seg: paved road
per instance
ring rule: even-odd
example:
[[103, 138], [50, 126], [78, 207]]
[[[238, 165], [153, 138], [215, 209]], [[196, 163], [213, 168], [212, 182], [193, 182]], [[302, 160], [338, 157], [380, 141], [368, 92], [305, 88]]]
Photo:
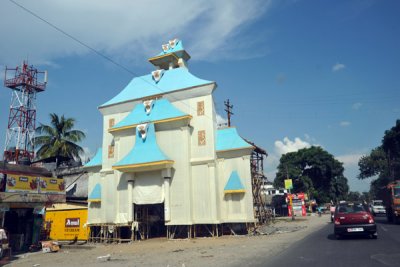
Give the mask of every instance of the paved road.
[[311, 267], [315, 266], [320, 267], [375, 267], [400, 266], [400, 225], [395, 225], [386, 223], [386, 218], [376, 218], [378, 225], [378, 239], [374, 240], [367, 237], [349, 237], [339, 240], [336, 239], [333, 234], [333, 225], [329, 223], [323, 228], [291, 246], [290, 248], [274, 257], [264, 259], [259, 266], [280, 267], [278, 266], [293, 267]]

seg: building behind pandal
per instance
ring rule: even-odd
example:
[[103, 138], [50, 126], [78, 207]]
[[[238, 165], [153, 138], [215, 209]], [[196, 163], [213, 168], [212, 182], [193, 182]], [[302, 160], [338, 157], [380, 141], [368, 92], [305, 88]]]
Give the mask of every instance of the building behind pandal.
[[0, 160], [0, 220], [1, 228], [5, 229], [8, 238], [8, 242], [13, 252], [24, 251], [28, 250], [31, 245], [36, 244], [41, 240], [47, 238], [42, 236], [43, 232], [43, 218], [46, 206], [49, 207], [56, 203], [61, 203], [65, 202], [65, 184], [63, 179], [52, 177], [52, 173], [43, 168], [34, 167], [16, 164], [9, 164]]

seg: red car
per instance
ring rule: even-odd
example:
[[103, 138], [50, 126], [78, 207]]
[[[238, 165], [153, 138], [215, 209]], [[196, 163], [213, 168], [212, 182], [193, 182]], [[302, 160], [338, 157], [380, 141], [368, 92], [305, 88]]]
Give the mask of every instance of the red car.
[[372, 215], [369, 210], [369, 208], [361, 203], [346, 203], [338, 204], [335, 210], [334, 221], [334, 233], [337, 239], [345, 235], [368, 235], [372, 238], [377, 239], [377, 229], [376, 224]]

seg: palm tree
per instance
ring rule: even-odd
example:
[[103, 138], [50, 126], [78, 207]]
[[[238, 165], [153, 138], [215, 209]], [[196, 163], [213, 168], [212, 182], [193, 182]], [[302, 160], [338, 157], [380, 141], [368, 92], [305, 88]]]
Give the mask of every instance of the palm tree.
[[59, 158], [64, 157], [78, 161], [80, 161], [80, 155], [83, 151], [82, 147], [76, 144], [85, 138], [85, 135], [82, 131], [73, 129], [75, 121], [73, 118], [65, 118], [63, 114], [60, 118], [56, 113], [50, 113], [51, 125], [40, 124], [40, 126], [36, 128], [36, 133], [40, 135], [34, 138], [34, 142], [35, 146], [40, 146], [36, 153], [37, 157], [41, 159], [52, 157]]

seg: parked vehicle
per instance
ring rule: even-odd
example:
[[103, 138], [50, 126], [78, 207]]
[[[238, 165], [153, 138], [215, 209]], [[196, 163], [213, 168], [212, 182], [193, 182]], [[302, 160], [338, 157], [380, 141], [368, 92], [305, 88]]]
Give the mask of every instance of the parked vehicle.
[[384, 204], [386, 207], [386, 212], [387, 218], [389, 222], [400, 223], [400, 180], [398, 180], [388, 184], [383, 195], [384, 197], [383, 202], [384, 200]]
[[334, 218], [334, 234], [338, 239], [345, 235], [368, 235], [372, 238], [377, 239], [377, 229], [376, 224], [372, 215], [369, 210], [369, 208], [361, 203], [348, 203], [340, 203], [336, 208]]
[[373, 200], [370, 205], [370, 208], [371, 212], [374, 216], [379, 215], [386, 215], [386, 210], [385, 208], [382, 200]]

